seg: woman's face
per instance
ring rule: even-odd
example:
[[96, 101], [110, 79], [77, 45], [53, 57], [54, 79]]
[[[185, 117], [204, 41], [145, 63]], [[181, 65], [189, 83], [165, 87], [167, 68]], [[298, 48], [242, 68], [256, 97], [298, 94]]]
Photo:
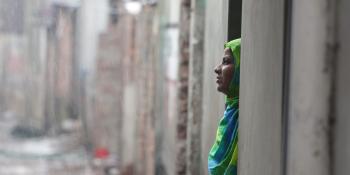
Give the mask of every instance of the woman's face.
[[232, 52], [230, 48], [225, 48], [224, 50], [224, 54], [221, 61], [221, 64], [217, 65], [214, 70], [217, 75], [217, 81], [216, 79], [217, 86], [217, 90], [227, 95], [228, 95], [230, 83], [233, 77], [234, 70], [233, 57]]

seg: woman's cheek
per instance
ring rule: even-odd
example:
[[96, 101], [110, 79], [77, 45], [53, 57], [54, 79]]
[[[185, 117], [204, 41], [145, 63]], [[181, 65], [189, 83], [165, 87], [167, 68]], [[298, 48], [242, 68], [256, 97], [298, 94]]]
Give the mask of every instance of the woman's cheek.
[[224, 80], [225, 79], [230, 81], [231, 80], [233, 75], [232, 76], [233, 72], [233, 66], [229, 65], [230, 66], [225, 66], [223, 69]]
[[224, 90], [225, 88], [225, 91], [227, 91], [229, 87], [231, 76], [231, 72], [233, 71], [230, 71], [230, 67], [228, 66], [224, 66], [222, 69], [223, 80], [222, 85]]

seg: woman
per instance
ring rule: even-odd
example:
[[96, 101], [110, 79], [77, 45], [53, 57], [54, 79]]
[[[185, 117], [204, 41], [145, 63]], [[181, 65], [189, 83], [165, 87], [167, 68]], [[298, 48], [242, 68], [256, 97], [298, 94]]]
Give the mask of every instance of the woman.
[[226, 96], [225, 103], [226, 107], [224, 115], [219, 124], [217, 132], [216, 139], [209, 153], [208, 160], [208, 170], [211, 175], [237, 175], [238, 143], [238, 135], [239, 97], [239, 88], [240, 66], [240, 39], [236, 39], [229, 42], [225, 44], [224, 55], [222, 59], [222, 63], [215, 68], [215, 72], [217, 75], [217, 90], [225, 94]]

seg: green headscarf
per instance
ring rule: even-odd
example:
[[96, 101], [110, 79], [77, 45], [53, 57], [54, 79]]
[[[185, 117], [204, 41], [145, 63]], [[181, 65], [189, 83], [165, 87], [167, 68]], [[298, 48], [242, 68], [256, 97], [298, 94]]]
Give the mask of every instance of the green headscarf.
[[[240, 69], [240, 53], [241, 39], [235, 39], [225, 44], [225, 48], [230, 48], [232, 52], [233, 56], [234, 71], [233, 78], [230, 83], [228, 96], [232, 97], [234, 98], [230, 100], [237, 99], [237, 103], [238, 105], [239, 87]], [[226, 97], [226, 103], [228, 99], [229, 100], [231, 99], [227, 97]], [[231, 105], [231, 103], [227, 104], [230, 105]]]

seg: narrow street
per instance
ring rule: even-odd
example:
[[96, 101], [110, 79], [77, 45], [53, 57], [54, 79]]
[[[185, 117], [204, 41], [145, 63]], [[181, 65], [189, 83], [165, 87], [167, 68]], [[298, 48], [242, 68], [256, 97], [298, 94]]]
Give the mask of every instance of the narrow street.
[[[2, 143], [0, 146], [0, 175], [48, 175], [46, 174], [54, 175], [106, 175], [106, 170], [111, 172], [107, 175], [118, 174], [116, 167], [112, 165], [117, 163], [115, 162], [103, 162], [103, 160], [96, 159], [92, 153], [87, 151], [86, 147], [84, 145], [82, 137], [81, 130], [75, 127], [75, 130], [67, 131], [59, 136], [50, 137], [46, 136], [26, 138], [16, 136], [13, 131], [18, 123], [18, 121], [12, 119], [1, 118], [0, 127], [0, 139]], [[107, 169], [107, 166], [114, 167], [113, 172]]]

